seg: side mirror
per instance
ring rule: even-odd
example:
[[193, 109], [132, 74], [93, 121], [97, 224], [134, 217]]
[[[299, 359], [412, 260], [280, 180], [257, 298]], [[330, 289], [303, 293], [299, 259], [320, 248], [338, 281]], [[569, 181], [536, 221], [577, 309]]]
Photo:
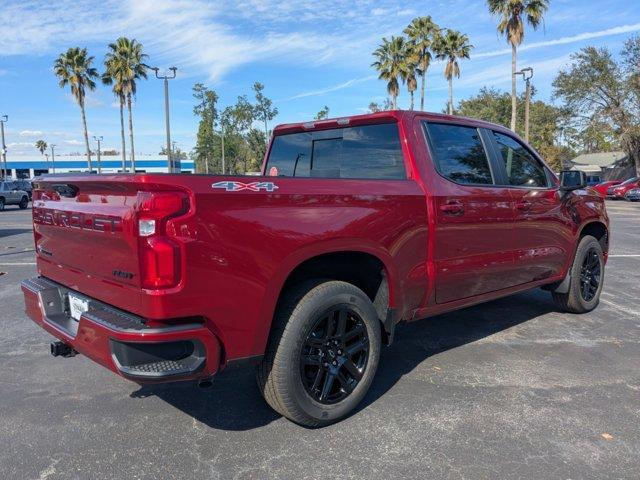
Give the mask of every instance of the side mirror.
[[572, 170], [563, 170], [560, 174], [560, 190], [566, 192], [586, 188], [587, 184], [586, 174], [582, 171]]

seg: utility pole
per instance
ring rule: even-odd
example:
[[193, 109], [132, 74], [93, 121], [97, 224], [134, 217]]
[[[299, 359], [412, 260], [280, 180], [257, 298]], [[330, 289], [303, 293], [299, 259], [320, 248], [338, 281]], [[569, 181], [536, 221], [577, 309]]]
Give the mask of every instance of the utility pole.
[[45, 155], [47, 170], [48, 173], [49, 167], [49, 154], [47, 153], [43, 154]]
[[226, 170], [225, 165], [225, 148], [224, 137], [225, 139], [224, 130], [224, 126], [225, 125], [221, 124], [221, 146], [222, 150], [221, 154], [222, 166], [222, 173], [224, 176]]
[[165, 117], [166, 129], [166, 149], [168, 161], [168, 167], [169, 173], [179, 173], [179, 169], [176, 168], [174, 164], [171, 148], [170, 131], [169, 106], [169, 99], [168, 80], [176, 78], [177, 67], [171, 67], [168, 69], [172, 72], [171, 76], [166, 73], [163, 75], [159, 75], [159, 67], [151, 67], [143, 63], [142, 65], [154, 71], [156, 78], [163, 80], [164, 84]]
[[103, 136], [96, 136], [94, 135], [93, 137], [97, 142], [98, 147], [97, 152], [98, 173], [99, 174], [101, 174], [101, 141], [103, 140]]
[[52, 168], [52, 173], [55, 173], [55, 152], [54, 150], [57, 145], [53, 144], [50, 145], [51, 150]]
[[526, 83], [525, 98], [525, 141], [529, 143], [529, 125], [530, 111], [531, 89], [531, 85], [530, 81], [533, 76], [533, 70], [531, 67], [523, 68], [523, 69], [516, 73], [516, 75], [522, 75], [523, 79]]
[[8, 121], [8, 116], [3, 114], [0, 118], [0, 137], [1, 143], [0, 147], [2, 155], [3, 169], [3, 178], [7, 178], [7, 167], [6, 152], [6, 148], [4, 132], [4, 123]]

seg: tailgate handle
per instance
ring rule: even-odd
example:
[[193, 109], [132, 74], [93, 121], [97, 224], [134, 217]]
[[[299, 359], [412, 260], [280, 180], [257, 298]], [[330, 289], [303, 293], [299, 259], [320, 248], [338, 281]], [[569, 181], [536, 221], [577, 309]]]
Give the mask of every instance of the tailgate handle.
[[72, 198], [76, 196], [79, 190], [75, 185], [65, 184], [54, 184], [51, 188], [61, 196], [69, 198]]

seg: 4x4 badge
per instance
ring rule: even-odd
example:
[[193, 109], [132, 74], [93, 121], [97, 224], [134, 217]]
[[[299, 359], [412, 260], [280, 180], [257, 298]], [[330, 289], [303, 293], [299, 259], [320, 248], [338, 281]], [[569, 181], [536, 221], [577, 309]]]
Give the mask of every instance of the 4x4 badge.
[[228, 192], [235, 192], [239, 191], [246, 190], [257, 192], [263, 190], [268, 192], [272, 192], [280, 188], [272, 182], [256, 182], [246, 183], [235, 181], [221, 181], [216, 183], [212, 184], [212, 188], [224, 189]]

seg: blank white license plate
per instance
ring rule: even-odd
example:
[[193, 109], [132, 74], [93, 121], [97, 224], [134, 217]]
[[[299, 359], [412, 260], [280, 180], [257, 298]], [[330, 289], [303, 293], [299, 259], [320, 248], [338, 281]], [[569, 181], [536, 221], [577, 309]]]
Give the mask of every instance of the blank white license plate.
[[72, 293], [69, 293], [68, 296], [69, 301], [70, 313], [71, 317], [76, 320], [79, 321], [82, 314], [88, 310], [89, 306], [88, 300], [79, 297]]

